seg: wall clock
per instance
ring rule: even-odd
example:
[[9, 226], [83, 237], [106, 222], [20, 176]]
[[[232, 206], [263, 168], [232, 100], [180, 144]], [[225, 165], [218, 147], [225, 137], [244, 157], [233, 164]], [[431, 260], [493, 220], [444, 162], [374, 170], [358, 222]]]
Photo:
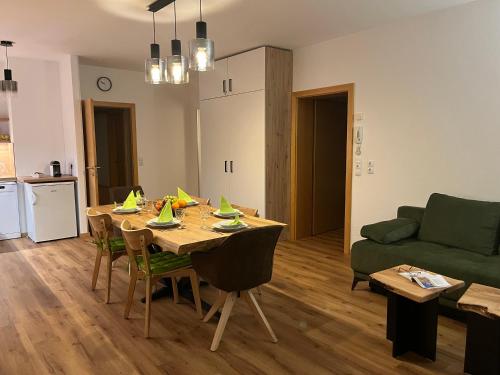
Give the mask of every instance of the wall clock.
[[104, 76], [97, 78], [97, 86], [101, 91], [106, 92], [110, 91], [112, 87], [112, 83], [110, 78]]

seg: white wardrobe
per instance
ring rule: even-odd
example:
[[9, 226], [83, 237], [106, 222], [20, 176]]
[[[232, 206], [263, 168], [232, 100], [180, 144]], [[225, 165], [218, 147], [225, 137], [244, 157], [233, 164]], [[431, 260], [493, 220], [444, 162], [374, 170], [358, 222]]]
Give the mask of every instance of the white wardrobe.
[[218, 207], [221, 194], [232, 202], [246, 207], [257, 208], [261, 217], [289, 222], [289, 186], [283, 186], [290, 173], [290, 111], [292, 75], [292, 55], [290, 51], [271, 47], [262, 47], [217, 61], [215, 71], [199, 74], [201, 159], [200, 172], [200, 194]]

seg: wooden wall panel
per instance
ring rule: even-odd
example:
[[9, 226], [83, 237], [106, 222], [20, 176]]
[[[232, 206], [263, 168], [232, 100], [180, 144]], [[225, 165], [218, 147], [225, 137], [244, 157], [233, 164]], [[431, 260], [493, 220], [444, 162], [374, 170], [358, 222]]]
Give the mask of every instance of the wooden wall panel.
[[[291, 144], [291, 100], [293, 65], [293, 56], [291, 51], [266, 46], [266, 217], [270, 219], [285, 223], [290, 224], [290, 191], [291, 179], [290, 166]], [[288, 238], [288, 227], [283, 234], [282, 238]]]

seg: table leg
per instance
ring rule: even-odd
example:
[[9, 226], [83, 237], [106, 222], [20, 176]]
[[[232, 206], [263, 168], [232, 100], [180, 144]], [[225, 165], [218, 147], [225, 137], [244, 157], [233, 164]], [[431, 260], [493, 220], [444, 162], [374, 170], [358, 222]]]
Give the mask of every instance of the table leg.
[[494, 320], [472, 312], [467, 314], [467, 333], [464, 372], [470, 374], [474, 374], [488, 375], [492, 374], [496, 375], [500, 374], [500, 320]]
[[387, 322], [387, 338], [393, 342], [393, 349], [392, 353], [393, 357], [397, 357], [409, 351], [414, 351], [422, 356], [435, 361], [436, 357], [437, 324], [438, 316], [438, 298], [422, 303], [418, 303], [389, 291], [388, 299]]

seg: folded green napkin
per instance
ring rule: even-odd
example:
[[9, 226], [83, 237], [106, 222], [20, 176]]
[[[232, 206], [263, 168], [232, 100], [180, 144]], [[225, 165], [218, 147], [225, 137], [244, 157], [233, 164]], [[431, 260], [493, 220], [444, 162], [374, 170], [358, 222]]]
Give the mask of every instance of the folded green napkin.
[[164, 206], [161, 211], [159, 217], [158, 215], [157, 222], [160, 223], [167, 223], [172, 221], [173, 219], [172, 210], [170, 200], [167, 200], [166, 204]]
[[229, 226], [237, 226], [241, 224], [243, 222], [241, 222], [238, 214], [237, 213], [233, 221], [227, 224]]
[[181, 199], [189, 203], [194, 201], [187, 193], [180, 188], [178, 187], [177, 191], [178, 193], [178, 199], [181, 200]]
[[135, 195], [136, 199], [136, 202], [139, 202], [137, 203], [141, 202], [142, 198], [141, 194], [139, 190], [138, 189]]
[[226, 199], [224, 196], [221, 196], [219, 213], [220, 212], [222, 214], [228, 214], [233, 213], [236, 211]]
[[137, 208], [137, 205], [135, 196], [133, 191], [131, 191], [126, 199], [122, 205], [122, 209], [130, 209]]

